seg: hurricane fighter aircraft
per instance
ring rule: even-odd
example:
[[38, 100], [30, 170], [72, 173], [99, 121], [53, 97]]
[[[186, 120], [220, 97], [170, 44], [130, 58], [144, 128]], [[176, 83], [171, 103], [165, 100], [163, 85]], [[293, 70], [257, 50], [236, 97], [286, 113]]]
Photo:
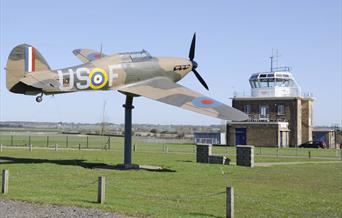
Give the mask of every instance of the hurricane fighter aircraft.
[[85, 91], [108, 90], [117, 90], [127, 95], [138, 96], [143, 96], [161, 102], [206, 115], [225, 120], [234, 120], [239, 121], [248, 119], [247, 115], [240, 111], [211, 98], [205, 96], [181, 85], [176, 83], [192, 71], [203, 86], [208, 89], [207, 84], [196, 70], [198, 65], [194, 60], [195, 52], [196, 34], [194, 34], [189, 53], [189, 59], [174, 57], [153, 57], [146, 51], [118, 53], [111, 55], [106, 55], [96, 51], [88, 49], [76, 49], [72, 53], [83, 62], [83, 64], [75, 66], [52, 70], [46, 61], [37, 49], [30, 45], [26, 44], [22, 44], [15, 47], [11, 52], [9, 56], [6, 68], [6, 83], [8, 90], [14, 93], [29, 95], [38, 95], [35, 100], [41, 103], [43, 95], [51, 95], [74, 92]]

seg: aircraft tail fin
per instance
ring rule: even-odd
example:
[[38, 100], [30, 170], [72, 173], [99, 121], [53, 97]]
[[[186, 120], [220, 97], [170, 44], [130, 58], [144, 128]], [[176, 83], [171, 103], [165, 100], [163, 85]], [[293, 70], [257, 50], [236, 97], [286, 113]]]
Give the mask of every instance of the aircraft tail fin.
[[6, 85], [8, 90], [15, 93], [25, 93], [31, 91], [39, 91], [37, 88], [29, 86], [25, 84], [20, 81], [25, 75], [27, 73], [38, 71], [50, 70], [49, 65], [37, 49], [30, 45], [26, 44], [21, 44], [13, 48], [8, 58], [6, 69]]

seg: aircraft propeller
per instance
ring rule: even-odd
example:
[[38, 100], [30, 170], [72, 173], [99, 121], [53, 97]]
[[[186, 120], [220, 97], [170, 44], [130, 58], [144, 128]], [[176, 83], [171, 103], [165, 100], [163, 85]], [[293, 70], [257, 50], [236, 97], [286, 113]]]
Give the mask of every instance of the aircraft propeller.
[[196, 36], [196, 34], [195, 32], [192, 39], [191, 46], [189, 52], [189, 58], [192, 63], [192, 71], [203, 86], [208, 90], [209, 90], [209, 89], [205, 81], [204, 80], [196, 70], [196, 69], [198, 66], [197, 62], [194, 61], [195, 53]]

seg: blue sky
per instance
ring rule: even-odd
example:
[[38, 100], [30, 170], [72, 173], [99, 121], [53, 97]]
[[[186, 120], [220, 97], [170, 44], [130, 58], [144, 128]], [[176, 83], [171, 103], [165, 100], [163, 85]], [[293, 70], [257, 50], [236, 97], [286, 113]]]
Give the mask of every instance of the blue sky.
[[[70, 52], [77, 48], [88, 48], [99, 49], [102, 42], [103, 52], [109, 54], [119, 52], [146, 49], [154, 56], [172, 56], [187, 57], [192, 35], [197, 32], [196, 60], [199, 64], [198, 70], [208, 83], [210, 91], [206, 91], [191, 73], [179, 83], [230, 105], [233, 91], [250, 93], [248, 81], [250, 74], [269, 69], [269, 57], [274, 47], [280, 52], [279, 66], [286, 65], [292, 67], [294, 76], [304, 92], [312, 92], [315, 98], [314, 107], [314, 125], [341, 124], [342, 108], [341, 36], [342, 4], [340, 0], [320, 1], [314, 0], [290, 1], [183, 1], [179, 0], [167, 1], [110, 1], [101, 0], [93, 1], [79, 0], [73, 1], [61, 0], [57, 1], [35, 0], [28, 1], [8, 0], [1, 0], [1, 26], [0, 121], [16, 120], [39, 121], [101, 122], [103, 103], [107, 101], [106, 112], [107, 122], [123, 123], [123, 109], [124, 95], [112, 91], [65, 94], [45, 97], [43, 102], [39, 104], [35, 102], [35, 97], [13, 94], [7, 91], [5, 84], [5, 67], [8, 55], [13, 47], [23, 42], [34, 45], [46, 59], [52, 68], [57, 68], [75, 65], [81, 62]], [[220, 124], [219, 120], [139, 97], [134, 100], [133, 122], [138, 123], [173, 124]]]

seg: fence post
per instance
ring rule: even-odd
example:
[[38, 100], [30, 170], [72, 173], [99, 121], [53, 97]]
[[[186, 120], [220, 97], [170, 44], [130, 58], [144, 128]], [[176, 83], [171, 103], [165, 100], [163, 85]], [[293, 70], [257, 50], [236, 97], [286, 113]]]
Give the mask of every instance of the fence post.
[[47, 136], [47, 144], [46, 142], [48, 148], [49, 146], [49, 136]]
[[32, 151], [32, 144], [29, 144], [29, 151]]
[[13, 146], [13, 135], [11, 135], [11, 146]]
[[3, 170], [2, 173], [2, 193], [4, 194], [8, 193], [8, 187], [9, 177], [8, 179], [9, 175], [9, 171], [7, 170]]
[[311, 151], [308, 151], [308, 156], [310, 160], [311, 157]]
[[233, 187], [226, 187], [226, 217], [229, 218], [233, 218], [234, 216], [234, 191]]
[[111, 147], [111, 139], [109, 135], [108, 140], [108, 148], [110, 151]]
[[3, 149], [3, 145], [1, 144], [0, 144], [0, 151], [1, 153]]
[[28, 139], [28, 143], [30, 146], [31, 142], [31, 136], [29, 134]]
[[81, 144], [79, 144], [79, 150], [81, 150]]
[[66, 148], [68, 148], [68, 144], [69, 138], [70, 137], [66, 136]]
[[261, 146], [258, 148], [260, 148], [259, 151], [260, 156], [262, 153]]
[[59, 150], [58, 149], [58, 144], [55, 144], [55, 151]]
[[87, 136], [86, 141], [87, 150], [89, 147], [89, 136]]
[[100, 176], [99, 178], [98, 176], [98, 195], [97, 202], [101, 204], [103, 204], [105, 200], [105, 178], [104, 176]]

